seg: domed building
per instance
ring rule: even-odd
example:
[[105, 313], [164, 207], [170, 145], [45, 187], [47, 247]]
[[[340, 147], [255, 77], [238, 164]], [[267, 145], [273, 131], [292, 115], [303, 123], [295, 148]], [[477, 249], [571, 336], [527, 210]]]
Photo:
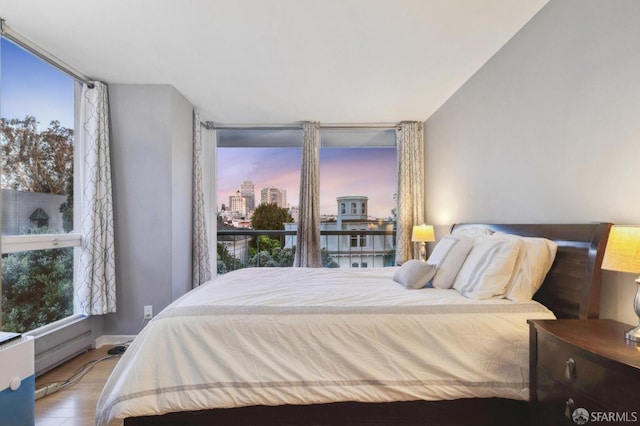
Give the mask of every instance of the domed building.
[[[393, 221], [368, 218], [368, 196], [342, 196], [337, 198], [337, 214], [334, 218], [322, 220], [320, 224], [321, 238], [321, 246], [327, 249], [332, 259], [342, 268], [352, 267], [359, 268], [393, 266], [395, 262], [395, 238], [393, 234]], [[296, 235], [287, 237], [286, 247], [296, 246]], [[297, 231], [297, 223], [285, 223], [285, 231]]]

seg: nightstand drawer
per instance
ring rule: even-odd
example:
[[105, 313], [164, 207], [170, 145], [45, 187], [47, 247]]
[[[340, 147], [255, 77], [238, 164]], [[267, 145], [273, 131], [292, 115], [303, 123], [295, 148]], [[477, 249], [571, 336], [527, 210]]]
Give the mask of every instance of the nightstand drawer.
[[587, 414], [594, 412], [606, 412], [608, 410], [597, 402], [589, 398], [583, 396], [579, 397], [569, 395], [557, 389], [549, 389], [553, 394], [543, 396], [538, 405], [538, 424], [543, 425], [552, 425], [556, 426], [563, 425], [574, 425], [578, 424], [573, 420], [573, 416], [583, 413], [583, 411], [575, 412], [580, 408], [586, 410]]
[[605, 364], [601, 358], [595, 357], [551, 335], [544, 333], [538, 333], [538, 354], [537, 377], [539, 394], [544, 390], [552, 388], [563, 392], [560, 398], [592, 398], [597, 395], [598, 405], [612, 410], [636, 407], [638, 403], [637, 389], [640, 382], [640, 371], [622, 366], [617, 369], [612, 367], [613, 362], [609, 361]]

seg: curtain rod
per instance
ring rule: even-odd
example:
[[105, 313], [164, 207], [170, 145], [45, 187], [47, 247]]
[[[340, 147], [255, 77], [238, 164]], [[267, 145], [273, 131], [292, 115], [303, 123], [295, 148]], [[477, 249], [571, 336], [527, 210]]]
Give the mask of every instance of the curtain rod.
[[[218, 129], [229, 130], [295, 130], [303, 128], [303, 123], [279, 124], [232, 124], [216, 123], [209, 121], [201, 122], [209, 130]], [[320, 129], [386, 129], [390, 130], [398, 128], [399, 123], [320, 123]]]
[[244, 130], [242, 129], [251, 130], [279, 130], [302, 129], [303, 127], [302, 123], [282, 124], [226, 124], [216, 123], [209, 121], [203, 122], [203, 123], [207, 129], [224, 130]]
[[75, 80], [84, 84], [91, 88], [95, 86], [87, 77], [37, 45], [14, 31], [7, 25], [4, 19], [0, 18], [0, 34], [9, 40], [51, 65], [63, 72]]

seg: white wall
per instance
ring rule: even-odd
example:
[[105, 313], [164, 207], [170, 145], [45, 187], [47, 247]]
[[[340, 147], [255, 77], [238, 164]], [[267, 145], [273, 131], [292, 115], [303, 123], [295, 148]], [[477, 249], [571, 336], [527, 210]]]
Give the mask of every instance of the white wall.
[[112, 164], [117, 273], [117, 313], [105, 316], [104, 334], [119, 335], [137, 334], [143, 324], [143, 305], [152, 305], [155, 314], [191, 287], [191, 231], [192, 105], [170, 85], [140, 85], [114, 84], [109, 86], [112, 138]]
[[[425, 133], [426, 155], [426, 212], [428, 222], [438, 225], [437, 230], [440, 236], [454, 222], [532, 223], [557, 223], [605, 221], [621, 224], [640, 224], [640, 216], [640, 73], [640, 2], [633, 0], [551, 0], [534, 18], [437, 112], [427, 120]], [[637, 322], [631, 304], [636, 288], [631, 275], [605, 272], [600, 316], [630, 323]]]

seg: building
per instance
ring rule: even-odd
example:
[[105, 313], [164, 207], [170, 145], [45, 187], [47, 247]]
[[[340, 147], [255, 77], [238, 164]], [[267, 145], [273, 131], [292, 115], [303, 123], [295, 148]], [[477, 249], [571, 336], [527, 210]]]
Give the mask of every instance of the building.
[[[216, 250], [217, 260], [216, 269], [220, 272], [227, 272], [227, 268], [233, 270], [235, 266], [235, 258], [246, 264], [249, 254], [249, 246], [251, 237], [244, 235], [220, 235], [217, 239]], [[243, 227], [244, 223], [233, 223], [232, 227], [219, 216], [217, 219], [217, 229], [224, 231], [226, 230], [237, 231], [236, 225]], [[221, 249], [220, 245], [225, 248]], [[230, 264], [230, 268], [226, 267]]]
[[45, 227], [56, 233], [63, 233], [63, 216], [60, 210], [61, 205], [67, 201], [67, 195], [59, 195], [24, 191], [20, 191], [9, 189], [2, 189], [2, 231], [4, 235], [16, 235], [28, 233], [31, 227]]
[[268, 187], [261, 190], [261, 204], [274, 204], [280, 207], [286, 207], [286, 190], [273, 187]]
[[246, 213], [252, 212], [256, 208], [255, 201], [255, 184], [251, 181], [244, 181], [241, 186], [240, 193], [242, 197], [246, 200]]
[[236, 213], [243, 218], [247, 212], [246, 198], [242, 196], [240, 191], [238, 190], [235, 195], [229, 196], [229, 210], [234, 213]]
[[[293, 220], [293, 222], [298, 222], [299, 214], [299, 207], [297, 206], [292, 206], [294, 207], [290, 207], [288, 211]], [[321, 220], [322, 222], [322, 217]]]
[[[330, 256], [341, 268], [362, 268], [388, 266], [393, 266], [395, 262], [395, 240], [392, 232], [394, 226], [393, 222], [376, 219], [369, 219], [367, 215], [368, 209], [368, 196], [343, 196], [337, 198], [337, 213], [334, 220], [321, 221], [320, 226], [322, 247], [327, 249]], [[296, 231], [298, 223], [284, 223], [285, 231]], [[286, 247], [293, 247], [296, 243], [296, 236], [291, 236], [286, 239]], [[388, 234], [373, 234], [372, 231], [383, 231]]]
[[233, 219], [232, 222], [232, 226], [233, 228], [242, 229], [251, 229], [251, 221], [247, 219]]

